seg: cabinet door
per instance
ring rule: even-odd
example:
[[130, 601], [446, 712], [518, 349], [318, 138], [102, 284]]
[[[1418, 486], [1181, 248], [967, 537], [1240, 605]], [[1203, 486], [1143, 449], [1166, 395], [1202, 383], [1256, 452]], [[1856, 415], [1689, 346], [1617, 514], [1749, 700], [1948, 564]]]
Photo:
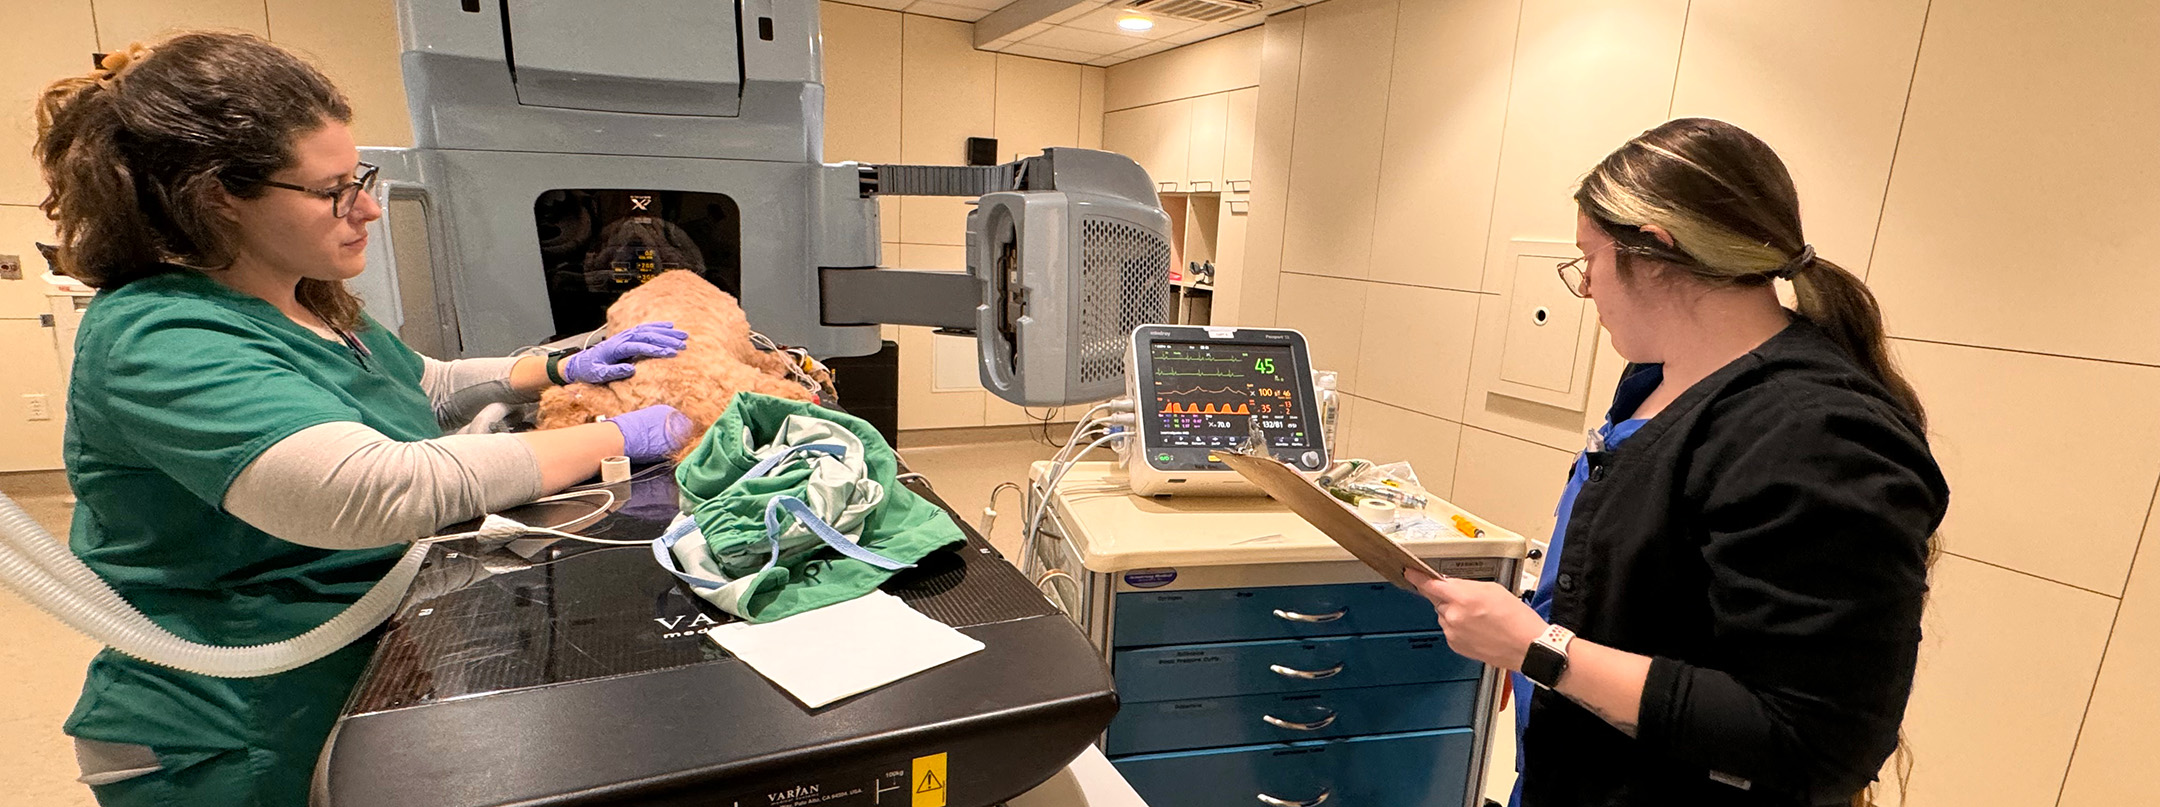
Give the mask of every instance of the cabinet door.
[[1146, 170], [1160, 191], [1178, 191], [1184, 189], [1190, 152], [1191, 101], [1189, 99], [1111, 112], [1105, 115], [1104, 149], [1130, 157]]
[[1257, 115], [1257, 88], [1248, 88], [1227, 93], [1227, 100], [1223, 155], [1223, 178], [1225, 182], [1249, 182], [1252, 176], [1252, 154]]
[[1191, 116], [1186, 189], [1195, 192], [1213, 192], [1221, 190], [1224, 177], [1225, 142], [1228, 107], [1228, 94], [1219, 93], [1191, 99]]

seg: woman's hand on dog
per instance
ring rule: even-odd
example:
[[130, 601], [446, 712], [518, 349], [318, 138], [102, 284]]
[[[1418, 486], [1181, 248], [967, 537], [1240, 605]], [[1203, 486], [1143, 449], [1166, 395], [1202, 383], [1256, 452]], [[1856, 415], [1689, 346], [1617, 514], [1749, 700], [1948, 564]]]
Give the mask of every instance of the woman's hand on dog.
[[561, 367], [562, 377], [574, 383], [605, 384], [631, 377], [636, 371], [633, 363], [641, 359], [674, 357], [685, 347], [690, 334], [674, 328], [672, 322], [647, 322], [626, 329], [609, 337], [598, 344], [574, 354], [563, 361]]

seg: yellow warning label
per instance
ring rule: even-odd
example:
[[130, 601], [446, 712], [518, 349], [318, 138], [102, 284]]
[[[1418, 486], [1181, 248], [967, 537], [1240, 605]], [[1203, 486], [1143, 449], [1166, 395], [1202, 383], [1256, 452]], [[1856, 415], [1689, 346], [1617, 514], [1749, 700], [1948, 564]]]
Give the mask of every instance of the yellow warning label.
[[934, 755], [915, 758], [912, 764], [911, 780], [913, 784], [912, 807], [946, 807], [948, 790], [947, 754], [939, 753]]

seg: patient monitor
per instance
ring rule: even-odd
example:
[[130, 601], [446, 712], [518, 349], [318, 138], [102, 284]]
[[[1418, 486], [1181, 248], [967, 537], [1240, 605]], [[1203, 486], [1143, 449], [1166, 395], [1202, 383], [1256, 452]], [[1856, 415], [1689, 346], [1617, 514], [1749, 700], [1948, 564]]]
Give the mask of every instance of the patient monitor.
[[1128, 454], [1131, 489], [1137, 495], [1262, 495], [1260, 490], [1219, 460], [1219, 453], [1240, 449], [1257, 430], [1271, 455], [1308, 474], [1317, 474], [1329, 465], [1306, 342], [1301, 334], [1290, 329], [1144, 325], [1133, 330], [1128, 371], [1137, 420], [1138, 443]]

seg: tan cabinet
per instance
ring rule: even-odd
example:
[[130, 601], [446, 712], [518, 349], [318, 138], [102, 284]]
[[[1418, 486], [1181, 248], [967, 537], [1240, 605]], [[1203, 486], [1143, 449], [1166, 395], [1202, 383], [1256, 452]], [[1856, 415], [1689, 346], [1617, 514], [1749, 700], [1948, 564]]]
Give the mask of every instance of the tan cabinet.
[[1191, 123], [1188, 138], [1188, 158], [1184, 189], [1191, 192], [1207, 193], [1220, 191], [1224, 180], [1224, 165], [1226, 146], [1228, 101], [1227, 94], [1213, 94], [1192, 99]]
[[1106, 150], [1131, 157], [1146, 170], [1160, 191], [1173, 192], [1184, 190], [1188, 173], [1193, 104], [1189, 98], [1177, 101], [1110, 112], [1105, 115], [1104, 146]]
[[1252, 166], [1254, 135], [1256, 127], [1258, 87], [1229, 92], [1225, 95], [1226, 115], [1222, 156], [1223, 160], [1222, 177], [1226, 184], [1241, 183], [1235, 187], [1225, 187], [1227, 191], [1245, 193], [1252, 176]]

